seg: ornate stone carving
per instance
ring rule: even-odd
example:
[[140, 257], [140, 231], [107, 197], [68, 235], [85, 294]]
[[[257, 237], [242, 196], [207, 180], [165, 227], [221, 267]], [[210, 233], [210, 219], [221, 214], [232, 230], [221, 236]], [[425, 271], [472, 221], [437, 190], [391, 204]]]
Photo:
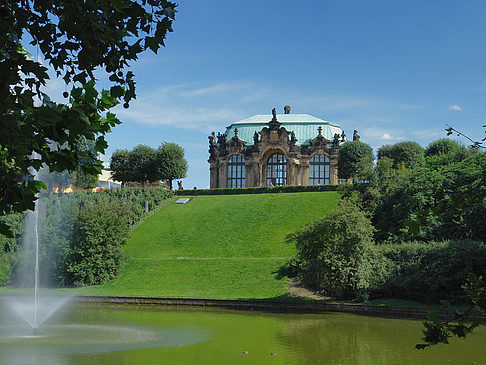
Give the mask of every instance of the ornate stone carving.
[[329, 154], [329, 145], [330, 141], [323, 137], [322, 134], [322, 127], [320, 126], [316, 129], [318, 129], [318, 135], [314, 139], [310, 141], [310, 150], [308, 151], [309, 155], [318, 154], [322, 154], [322, 153], [330, 155]]
[[[241, 129], [229, 127], [228, 131], [234, 130], [234, 136], [228, 140], [226, 135], [220, 133], [216, 136], [213, 132], [208, 138], [209, 142], [210, 184], [211, 188], [226, 188], [228, 168], [228, 157], [234, 154], [240, 154], [244, 156], [245, 170], [245, 187], [266, 186], [267, 161], [273, 153], [280, 153], [286, 156], [287, 162], [287, 179], [284, 184], [303, 185], [309, 184], [310, 166], [311, 155], [322, 154], [329, 156], [330, 178], [330, 184], [337, 184], [337, 161], [339, 150], [339, 145], [347, 139], [344, 132], [335, 134], [330, 142], [327, 138], [330, 129], [324, 130], [327, 125], [321, 122], [315, 125], [317, 132], [316, 137], [309, 141], [298, 141], [296, 137], [301, 135], [300, 129], [288, 130], [278, 121], [276, 109], [273, 107], [271, 120], [266, 124], [262, 123], [259, 127], [249, 131], [246, 123], [237, 124]], [[359, 139], [359, 135], [354, 131], [353, 140]], [[290, 111], [290, 107], [283, 110], [287, 115]], [[308, 138], [306, 133], [304, 138]], [[240, 134], [244, 139], [240, 139]]]
[[246, 142], [243, 141], [238, 138], [238, 130], [236, 127], [235, 131], [235, 135], [226, 143], [227, 147], [228, 154], [241, 153], [245, 152], [244, 151], [245, 146]]
[[217, 157], [217, 145], [216, 141], [215, 132], [213, 131], [209, 137], [208, 135], [209, 144], [209, 148], [210, 160], [215, 160]]

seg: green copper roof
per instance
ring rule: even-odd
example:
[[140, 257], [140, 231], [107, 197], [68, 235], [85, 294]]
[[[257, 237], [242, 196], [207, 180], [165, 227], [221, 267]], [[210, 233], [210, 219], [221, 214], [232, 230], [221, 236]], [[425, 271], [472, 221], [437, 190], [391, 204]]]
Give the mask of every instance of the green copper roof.
[[[308, 114], [278, 114], [277, 119], [287, 131], [294, 132], [297, 139], [297, 145], [309, 145], [311, 140], [317, 137], [318, 133], [318, 127], [322, 126], [322, 136], [332, 142], [335, 133], [341, 134], [341, 128], [337, 125]], [[238, 138], [246, 142], [246, 145], [253, 145], [253, 136], [255, 132], [259, 132], [263, 127], [268, 127], [268, 122], [273, 118], [270, 113], [265, 115], [256, 115], [238, 122], [233, 123], [227, 127], [226, 132], [227, 140], [231, 139], [234, 135], [234, 130], [238, 127]]]

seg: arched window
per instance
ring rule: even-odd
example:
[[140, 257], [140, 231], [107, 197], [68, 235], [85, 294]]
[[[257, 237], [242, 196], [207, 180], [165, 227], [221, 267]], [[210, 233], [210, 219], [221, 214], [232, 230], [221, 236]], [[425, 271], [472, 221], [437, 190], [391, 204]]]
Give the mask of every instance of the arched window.
[[245, 164], [244, 159], [242, 155], [233, 155], [228, 159], [227, 170], [227, 188], [245, 188]]
[[329, 158], [325, 155], [313, 155], [310, 160], [310, 164], [309, 185], [324, 185], [330, 183], [330, 171]]
[[267, 174], [266, 178], [267, 182], [267, 186], [282, 186], [286, 185], [287, 175], [287, 161], [285, 155], [276, 153], [269, 157], [267, 164]]

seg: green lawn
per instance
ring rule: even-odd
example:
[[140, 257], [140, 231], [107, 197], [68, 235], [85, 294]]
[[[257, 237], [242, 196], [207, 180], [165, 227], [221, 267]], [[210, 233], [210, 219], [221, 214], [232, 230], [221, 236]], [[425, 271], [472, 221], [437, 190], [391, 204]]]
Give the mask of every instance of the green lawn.
[[223, 298], [276, 298], [286, 296], [286, 280], [277, 280], [275, 272], [295, 253], [294, 245], [286, 242], [286, 236], [308, 223], [325, 215], [337, 206], [338, 194], [334, 192], [309, 192], [303, 193], [239, 195], [225, 196], [199, 196], [185, 205], [171, 203], [149, 217], [135, 229], [127, 243], [126, 249], [130, 258], [124, 273], [121, 277], [104, 285], [77, 289], [73, 292], [80, 294], [192, 297]]

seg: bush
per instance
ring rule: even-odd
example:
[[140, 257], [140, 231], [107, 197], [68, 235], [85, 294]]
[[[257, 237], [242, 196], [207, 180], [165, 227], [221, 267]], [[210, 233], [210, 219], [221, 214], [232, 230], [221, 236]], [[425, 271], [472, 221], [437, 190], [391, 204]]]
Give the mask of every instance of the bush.
[[308, 287], [334, 297], [346, 299], [365, 297], [370, 287], [380, 280], [381, 272], [376, 272], [380, 261], [374, 249], [373, 240], [373, 228], [370, 221], [358, 207], [347, 201], [343, 200], [337, 210], [330, 213], [328, 217], [314, 222], [306, 226], [293, 236], [298, 251], [297, 262], [293, 263], [292, 268], [298, 272], [298, 277], [304, 286]]
[[128, 235], [129, 229], [129, 222], [133, 220], [134, 211], [130, 204], [112, 203], [104, 203], [81, 208], [75, 227], [73, 239], [67, 255], [66, 272], [67, 284], [78, 286], [102, 284], [118, 276], [122, 271], [126, 261], [126, 255], [122, 248]]
[[21, 239], [24, 230], [23, 219], [25, 214], [15, 213], [1, 217], [2, 221], [6, 223], [10, 228], [14, 236], [15, 237], [10, 238], [0, 234], [0, 285], [6, 285], [10, 283], [13, 264], [17, 260], [18, 252], [18, 243]]

